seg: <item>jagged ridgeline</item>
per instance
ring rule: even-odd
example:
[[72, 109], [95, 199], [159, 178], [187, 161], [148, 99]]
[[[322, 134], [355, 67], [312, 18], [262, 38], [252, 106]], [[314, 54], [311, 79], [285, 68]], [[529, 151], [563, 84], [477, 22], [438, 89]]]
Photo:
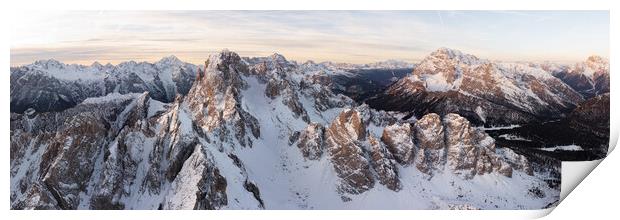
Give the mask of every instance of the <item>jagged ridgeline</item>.
[[[357, 103], [349, 97], [332, 92], [333, 83], [329, 76], [337, 71], [325, 64], [289, 62], [280, 54], [259, 58], [242, 58], [234, 52], [224, 51], [208, 57], [205, 66], [195, 66], [170, 58], [155, 64], [129, 62], [115, 66], [78, 66], [55, 63], [38, 63], [13, 70], [11, 78], [11, 209], [539, 209], [555, 205], [559, 198], [559, 163], [539, 163], [497, 143], [484, 130], [458, 114], [424, 114], [419, 117], [405, 117], [408, 113], [381, 111]], [[64, 88], [68, 90], [45, 89], [27, 79], [46, 77], [59, 79], [48, 88]], [[19, 91], [18, 86], [30, 86], [34, 94], [13, 95]], [[96, 93], [82, 93], [83, 85], [90, 85]], [[97, 80], [90, 81], [84, 76], [89, 70]], [[129, 76], [129, 81], [114, 81]], [[77, 74], [79, 79], [68, 78]]]

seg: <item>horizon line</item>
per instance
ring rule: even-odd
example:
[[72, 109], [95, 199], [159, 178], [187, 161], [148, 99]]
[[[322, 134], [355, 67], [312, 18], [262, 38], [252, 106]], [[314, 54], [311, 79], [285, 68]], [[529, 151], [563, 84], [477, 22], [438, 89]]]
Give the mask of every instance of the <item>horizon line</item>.
[[[10, 67], [20, 67], [32, 64], [39, 61], [45, 61], [54, 60], [67, 65], [76, 65], [89, 66], [98, 63], [102, 65], [108, 65], [108, 64], [116, 66], [123, 63], [130, 62], [135, 62], [140, 63], [144, 62], [149, 63], [155, 63], [169, 57], [174, 57], [178, 59], [182, 62], [200, 66], [208, 58], [209, 55], [216, 54], [228, 49], [225, 48], [217, 51], [202, 54], [206, 59], [190, 59], [182, 58], [178, 55], [172, 54], [148, 58], [111, 59], [92, 60], [84, 61], [65, 61], [67, 60], [52, 57], [48, 58], [37, 59], [17, 63], [13, 63], [11, 58]], [[291, 59], [282, 53], [278, 52], [273, 52], [267, 55], [257, 56], [243, 56], [239, 53], [232, 50], [228, 50], [236, 53], [243, 58], [262, 58], [277, 54], [283, 56], [287, 61], [302, 64], [308, 62], [313, 62], [318, 64], [323, 63], [362, 65], [372, 64], [389, 61], [397, 61], [415, 65], [417, 64], [436, 50], [432, 51], [423, 57], [414, 59], [406, 59], [392, 58], [377, 60], [369, 62], [341, 62], [329, 60], [324, 60], [306, 59], [304, 62], [297, 59]], [[534, 59], [512, 60], [481, 58], [474, 54], [469, 53], [456, 49], [450, 49], [453, 50], [460, 51], [465, 54], [476, 56], [478, 59], [487, 60], [495, 62], [515, 62], [513, 63], [526, 62], [539, 63], [550, 62], [558, 64], [572, 64], [585, 61], [589, 57], [594, 56], [598, 56], [609, 60], [608, 56], [597, 54], [591, 54], [582, 58], [581, 60], [547, 59]], [[10, 52], [10, 58], [14, 55]], [[443, 49], [447, 47], [439, 47]]]

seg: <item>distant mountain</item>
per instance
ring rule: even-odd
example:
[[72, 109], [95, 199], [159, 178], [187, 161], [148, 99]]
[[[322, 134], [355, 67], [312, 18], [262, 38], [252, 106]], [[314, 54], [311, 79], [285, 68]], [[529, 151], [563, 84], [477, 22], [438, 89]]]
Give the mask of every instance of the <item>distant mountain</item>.
[[386, 61], [388, 65], [383, 65], [379, 63], [363, 65], [341, 64], [328, 63], [326, 62], [318, 64], [311, 62], [307, 62], [299, 66], [305, 72], [329, 79], [329, 85], [332, 90], [339, 94], [343, 94], [351, 98], [360, 103], [364, 102], [368, 98], [381, 92], [391, 84], [408, 75], [413, 69], [413, 65], [401, 62], [391, 61], [396, 63], [394, 64]]
[[[30, 108], [42, 112], [63, 110], [74, 106], [87, 98], [103, 96], [110, 93], [119, 93], [123, 94], [149, 92], [150, 96], [156, 100], [167, 103], [172, 102], [177, 94], [186, 95], [195, 77], [198, 66], [183, 62], [174, 56], [168, 56], [154, 63], [129, 61], [114, 65], [102, 65], [96, 62], [89, 66], [70, 64], [65, 64], [55, 60], [42, 60], [21, 67], [11, 68], [11, 112], [22, 113]], [[253, 64], [260, 63], [268, 59], [280, 65], [285, 65], [289, 68], [298, 68], [305, 72], [325, 73], [332, 83], [333, 90], [347, 95], [355, 96], [355, 92], [359, 92], [361, 97], [365, 97], [385, 88], [389, 83], [403, 76], [403, 71], [410, 71], [411, 64], [401, 61], [391, 60], [369, 64], [322, 63], [318, 64], [310, 62], [300, 65], [295, 62], [289, 62], [281, 55], [276, 53], [268, 57], [241, 58], [246, 62]], [[361, 91], [354, 90], [359, 87]]]
[[400, 80], [389, 87], [382, 93], [366, 102], [375, 109], [392, 110], [411, 113], [418, 116], [430, 113], [438, 113], [442, 115], [450, 113], [457, 113], [467, 118], [477, 124], [492, 125], [503, 125], [524, 123], [537, 120], [546, 120], [563, 117], [584, 99], [580, 94], [547, 71], [526, 64], [494, 62], [447, 48], [441, 48], [428, 56], [417, 65], [411, 75]]
[[166, 57], [155, 63], [142, 62], [138, 63], [133, 61], [122, 63], [118, 65], [103, 65], [96, 63], [89, 66], [64, 64], [54, 60], [48, 60], [38, 61], [32, 64], [12, 69], [10, 78], [11, 112], [21, 113], [30, 108], [40, 112], [59, 111], [75, 106], [87, 98], [102, 96], [111, 93], [141, 93], [147, 91], [152, 98], [165, 102], [171, 102], [177, 94], [187, 94], [196, 74], [197, 66], [183, 62], [174, 56]]
[[415, 66], [414, 64], [399, 60], [387, 60], [373, 63], [363, 64], [336, 63], [332, 62], [325, 62], [319, 63], [322, 65], [328, 67], [339, 69], [349, 70], [368, 69], [411, 69]]
[[[153, 64], [128, 63], [109, 68], [139, 77], [148, 86], [161, 84], [166, 98], [175, 91], [173, 100], [167, 103], [156, 100], [150, 91], [124, 94], [113, 92], [101, 97], [90, 97], [67, 109], [51, 112], [30, 111], [11, 113], [10, 194], [11, 209], [364, 209], [537, 209], [552, 206], [559, 200], [559, 186], [546, 183], [551, 172], [559, 172], [559, 163], [542, 167], [510, 149], [495, 145], [495, 140], [484, 131], [457, 114], [428, 114], [402, 121], [403, 113], [379, 111], [356, 103], [346, 96], [332, 92], [324, 71], [313, 71], [314, 65], [298, 65], [277, 54], [268, 57], [244, 59], [233, 52], [226, 50], [208, 57], [204, 66], [195, 72], [193, 82], [184, 96], [178, 84], [161, 78], [187, 70], [181, 62], [165, 62]], [[64, 65], [52, 69], [76, 71]], [[42, 73], [28, 77], [46, 77], [50, 73]], [[96, 67], [74, 67], [84, 69]]]

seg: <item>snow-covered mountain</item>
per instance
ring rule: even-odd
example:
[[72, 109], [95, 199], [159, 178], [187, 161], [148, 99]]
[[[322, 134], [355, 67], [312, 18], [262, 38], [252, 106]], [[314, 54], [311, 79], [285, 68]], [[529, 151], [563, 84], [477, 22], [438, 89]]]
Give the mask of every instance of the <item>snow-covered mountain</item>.
[[368, 101], [373, 108], [411, 112], [418, 116], [431, 112], [435, 112], [444, 115], [451, 112], [458, 113], [478, 124], [494, 125], [499, 124], [518, 124], [537, 120], [563, 117], [564, 113], [568, 112], [584, 99], [580, 94], [547, 71], [526, 64], [516, 63], [494, 62], [455, 50], [446, 48], [441, 48], [429, 55], [418, 64], [411, 75], [400, 80], [391, 86], [383, 93]]
[[165, 102], [171, 102], [177, 94], [187, 94], [194, 78], [198, 67], [192, 64], [185, 63], [173, 56], [168, 56], [154, 63], [142, 62], [138, 63], [133, 61], [125, 62], [115, 66], [110, 64], [102, 65], [96, 62], [89, 66], [64, 64], [54, 60], [43, 60], [11, 70], [11, 111], [21, 113], [30, 108], [42, 112], [63, 110], [74, 106], [87, 98], [101, 96], [111, 93], [141, 93], [147, 91], [152, 98]]
[[[457, 114], [429, 114], [404, 120], [402, 113], [378, 111], [366, 105], [358, 105], [348, 97], [333, 93], [322, 75], [295, 64], [278, 55], [254, 59], [243, 59], [233, 52], [224, 51], [209, 56], [204, 67], [195, 72], [195, 79], [185, 95], [178, 91], [170, 103], [159, 102], [150, 92], [121, 94], [112, 92], [104, 96], [88, 98], [76, 105], [60, 111], [11, 113], [11, 209], [377, 209], [538, 209], [555, 205], [559, 197], [559, 188], [548, 185], [548, 170], [559, 170], [558, 166], [540, 167], [510, 149], [495, 145], [495, 141], [482, 130]], [[129, 62], [125, 68], [130, 72], [152, 68], [156, 70], [175, 69], [175, 62], [161, 66], [146, 64], [140, 67]]]

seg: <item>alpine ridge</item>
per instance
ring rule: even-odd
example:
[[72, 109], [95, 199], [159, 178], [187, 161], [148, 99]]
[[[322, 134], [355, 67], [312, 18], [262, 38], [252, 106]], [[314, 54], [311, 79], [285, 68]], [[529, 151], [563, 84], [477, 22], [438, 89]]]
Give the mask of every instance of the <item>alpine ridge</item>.
[[159, 101], [172, 102], [177, 94], [186, 95], [190, 88], [195, 77], [197, 66], [183, 62], [174, 56], [163, 57], [159, 62], [152, 63], [142, 62], [138, 63], [133, 61], [121, 63], [115, 66], [110, 64], [102, 65], [96, 62], [89, 66], [72, 64], [68, 65], [52, 59], [37, 61], [32, 64], [12, 69], [10, 86], [11, 102], [11, 112], [22, 113], [28, 109], [44, 112], [51, 111], [59, 111], [73, 107], [89, 97], [97, 97], [112, 93], [140, 93], [148, 91], [150, 96]]

